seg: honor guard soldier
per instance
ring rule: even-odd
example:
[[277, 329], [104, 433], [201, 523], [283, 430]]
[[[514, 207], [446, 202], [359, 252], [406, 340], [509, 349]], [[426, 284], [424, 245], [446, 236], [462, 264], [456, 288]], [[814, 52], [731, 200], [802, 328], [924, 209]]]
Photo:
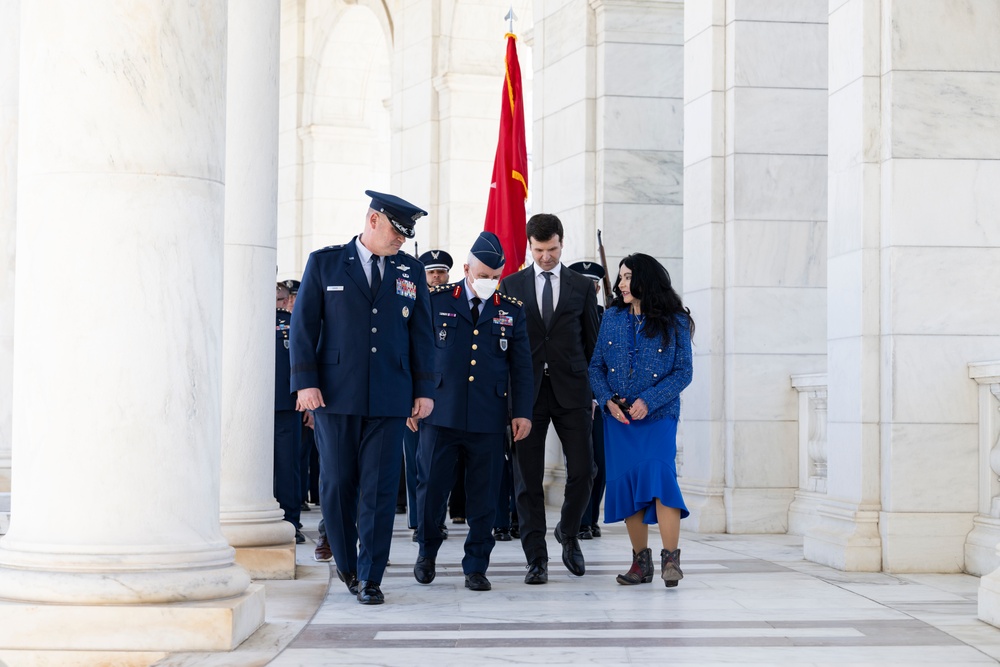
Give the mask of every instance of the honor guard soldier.
[[[466, 588], [479, 592], [492, 589], [485, 575], [494, 543], [492, 529], [502, 465], [505, 431], [511, 421], [515, 442], [524, 439], [530, 431], [533, 394], [531, 354], [524, 312], [519, 301], [495, 291], [505, 260], [500, 240], [492, 232], [482, 232], [471, 249], [463, 281], [436, 287], [431, 294], [431, 310], [434, 328], [434, 376], [437, 382], [435, 411], [420, 424], [419, 458], [421, 474], [418, 484], [418, 529], [419, 555], [413, 571], [417, 581], [428, 585], [435, 577], [435, 559], [442, 541], [438, 527], [439, 511], [453, 484], [456, 462], [461, 452], [466, 461], [467, 520], [469, 528], [462, 561]], [[415, 431], [416, 419], [410, 419], [408, 425]]]
[[423, 268], [414, 258], [399, 251], [405, 239], [413, 238], [415, 222], [427, 212], [396, 196], [366, 190], [371, 200], [362, 233], [346, 244], [317, 250], [310, 255], [303, 275], [294, 312], [291, 333], [291, 387], [298, 392], [298, 410], [314, 410], [315, 430], [320, 457], [320, 497], [327, 537], [341, 579], [362, 604], [380, 604], [385, 601], [380, 586], [389, 555], [402, 454], [402, 440], [406, 417], [425, 418], [434, 406], [431, 368], [433, 353], [429, 295]]
[[305, 543], [305, 536], [301, 533], [300, 512], [301, 505], [299, 468], [301, 433], [301, 417], [296, 410], [296, 398], [290, 387], [289, 333], [292, 314], [288, 308], [289, 290], [285, 283], [276, 283], [275, 406], [274, 421], [273, 482], [274, 496], [284, 514], [284, 520], [294, 525], [296, 543]]
[[[592, 439], [596, 474], [594, 478], [589, 504], [581, 520], [579, 539], [599, 538], [602, 534], [600, 526], [600, 506], [605, 491], [606, 479], [603, 422], [602, 408], [594, 400], [592, 414], [593, 419], [592, 432]], [[579, 261], [569, 265], [569, 268], [594, 281], [595, 294], [600, 292], [601, 282], [606, 274], [602, 265], [596, 262]], [[604, 308], [598, 303], [598, 314], [599, 320], [603, 316]]]

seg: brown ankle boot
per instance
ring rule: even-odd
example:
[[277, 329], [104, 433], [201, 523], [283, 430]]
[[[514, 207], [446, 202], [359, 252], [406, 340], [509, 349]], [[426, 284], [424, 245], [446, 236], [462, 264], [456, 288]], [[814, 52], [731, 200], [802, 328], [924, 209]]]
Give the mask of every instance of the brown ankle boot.
[[652, 558], [651, 549], [647, 548], [637, 553], [633, 551], [633, 562], [628, 572], [622, 575], [618, 575], [616, 580], [619, 584], [626, 585], [634, 585], [651, 582], [653, 573]]
[[679, 580], [683, 578], [683, 573], [680, 567], [680, 548], [671, 551], [661, 550], [661, 577], [664, 581], [666, 587], [674, 587], [678, 585]]

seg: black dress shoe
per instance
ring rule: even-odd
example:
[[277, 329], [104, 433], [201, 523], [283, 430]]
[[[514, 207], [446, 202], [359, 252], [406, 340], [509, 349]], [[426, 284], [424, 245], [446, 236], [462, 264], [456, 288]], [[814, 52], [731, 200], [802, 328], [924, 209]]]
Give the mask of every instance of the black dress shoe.
[[418, 542], [418, 533], [417, 529], [413, 529], [413, 531], [411, 541], [414, 542]]
[[591, 533], [593, 538], [601, 538], [601, 530], [598, 524], [591, 525]]
[[301, 505], [300, 510], [301, 511], [305, 512], [312, 511], [312, 508], [305, 502], [304, 501]]
[[442, 525], [440, 526], [439, 527], [440, 534], [442, 540], [447, 540], [448, 538], [449, 532], [447, 527], [448, 526]]
[[527, 573], [524, 580], [525, 583], [531, 585], [545, 584], [548, 580], [547, 563], [547, 559], [536, 559], [529, 564]]
[[581, 530], [578, 534], [578, 539], [585, 540], [589, 540], [593, 538], [591, 527], [589, 526], [581, 526]]
[[306, 542], [306, 539], [304, 535], [301, 531], [297, 529], [295, 533], [295, 540], [296, 544], [302, 544]]
[[435, 563], [434, 559], [422, 556], [418, 556], [413, 570], [416, 581], [422, 584], [430, 584], [436, 577]]
[[503, 528], [495, 528], [493, 531], [494, 540], [499, 541], [511, 541], [512, 539], [509, 529]]
[[562, 560], [567, 569], [575, 576], [583, 576], [585, 573], [585, 561], [579, 543], [579, 539], [575, 536], [568, 536], [563, 534], [561, 530], [561, 524], [557, 524], [554, 532], [556, 539], [562, 546]]
[[404, 504], [397, 504], [396, 506], [395, 513], [398, 514], [405, 514], [406, 512], [406, 505]]
[[474, 591], [487, 591], [491, 590], [491, 584], [483, 573], [472, 573], [465, 575], [465, 587]]
[[513, 522], [510, 529], [510, 534], [513, 539], [519, 539], [520, 537], [519, 526], [517, 522]]
[[359, 603], [366, 605], [376, 605], [384, 603], [384, 596], [380, 589], [379, 584], [371, 581], [361, 581], [359, 584], [359, 589], [357, 596]]
[[336, 569], [337, 576], [341, 581], [345, 583], [348, 589], [352, 595], [357, 595], [359, 591], [359, 584], [356, 573], [351, 572], [346, 575], [338, 569]]

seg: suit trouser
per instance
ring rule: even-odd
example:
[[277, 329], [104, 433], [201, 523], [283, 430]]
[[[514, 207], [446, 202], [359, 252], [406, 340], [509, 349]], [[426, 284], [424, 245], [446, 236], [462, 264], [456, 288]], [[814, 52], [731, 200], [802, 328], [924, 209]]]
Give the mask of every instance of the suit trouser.
[[603, 428], [603, 415], [599, 406], [594, 412], [592, 437], [596, 474], [594, 478], [590, 501], [581, 521], [581, 526], [595, 526], [601, 524], [600, 508], [606, 485], [605, 448]]
[[442, 542], [441, 532], [438, 527], [440, 509], [454, 486], [456, 464], [460, 454], [464, 454], [465, 463], [466, 515], [469, 531], [464, 547], [463, 570], [465, 574], [486, 572], [495, 542], [492, 531], [503, 458], [503, 433], [474, 433], [426, 424], [421, 424], [418, 452], [421, 473], [417, 491], [419, 518], [417, 533], [421, 556], [435, 558]]
[[320, 487], [321, 507], [328, 541], [338, 568], [343, 573], [356, 573], [359, 580], [380, 583], [389, 557], [402, 455], [402, 438], [405, 419], [401, 417], [387, 417], [371, 418], [353, 415], [341, 415], [315, 412], [316, 437], [320, 458]]
[[574, 537], [579, 532], [581, 519], [589, 501], [594, 473], [594, 464], [591, 440], [591, 422], [590, 407], [564, 408], [559, 405], [553, 392], [550, 378], [546, 375], [542, 380], [540, 389], [533, 408], [532, 427], [528, 437], [513, 445], [516, 500], [522, 546], [528, 562], [548, 557], [546, 541], [545, 499], [543, 485], [546, 436], [550, 420], [561, 442], [566, 464], [567, 477], [560, 521], [563, 534]]
[[274, 496], [284, 514], [284, 520], [290, 522], [297, 528], [301, 528], [300, 517], [302, 498], [301, 494], [300, 467], [301, 414], [293, 410], [284, 410], [274, 412], [273, 487]]

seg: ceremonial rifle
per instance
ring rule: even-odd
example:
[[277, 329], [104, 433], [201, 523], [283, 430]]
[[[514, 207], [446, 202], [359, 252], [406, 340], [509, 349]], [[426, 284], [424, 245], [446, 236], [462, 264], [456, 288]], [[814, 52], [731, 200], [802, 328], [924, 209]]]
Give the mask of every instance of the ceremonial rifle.
[[611, 302], [613, 297], [612, 296], [611, 283], [609, 278], [610, 274], [602, 239], [602, 234], [599, 229], [597, 233], [599, 254], [602, 266], [604, 270], [604, 275], [602, 280], [604, 292], [604, 299], [606, 308]]

